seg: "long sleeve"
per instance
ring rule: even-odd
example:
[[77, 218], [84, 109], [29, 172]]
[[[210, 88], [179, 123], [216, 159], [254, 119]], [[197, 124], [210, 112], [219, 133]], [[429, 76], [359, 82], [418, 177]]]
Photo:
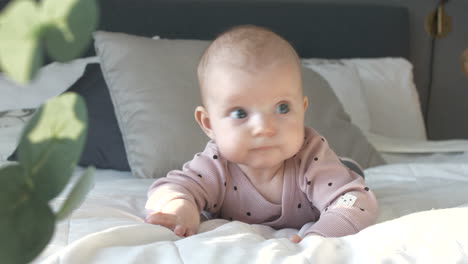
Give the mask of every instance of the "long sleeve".
[[189, 201], [196, 205], [199, 211], [204, 210], [208, 211], [213, 214], [217, 212], [221, 206], [224, 199], [225, 192], [224, 188], [226, 171], [226, 163], [218, 153], [215, 145], [210, 141], [202, 153], [197, 153], [192, 160], [184, 164], [182, 170], [174, 170], [169, 172], [166, 177], [157, 179], [150, 187], [148, 191], [148, 199], [146, 203], [145, 208], [150, 211], [160, 211], [171, 201], [177, 199], [184, 199]]
[[370, 225], [374, 224], [377, 218], [378, 208], [377, 200], [371, 190], [366, 186], [363, 178], [342, 164], [338, 157], [329, 147], [326, 140], [310, 128], [306, 134], [306, 143], [300, 157], [301, 163], [299, 169], [303, 174], [299, 184], [302, 191], [306, 194], [308, 199], [317, 209], [321, 213], [318, 221], [307, 230], [305, 235], [316, 234], [326, 237], [338, 237], [356, 233]]

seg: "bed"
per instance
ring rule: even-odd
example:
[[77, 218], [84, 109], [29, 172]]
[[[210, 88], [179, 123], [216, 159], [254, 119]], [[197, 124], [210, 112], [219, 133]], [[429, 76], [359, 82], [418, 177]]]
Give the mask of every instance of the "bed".
[[[18, 86], [3, 76], [0, 81], [0, 164], [5, 164], [15, 149], [20, 132], [37, 107], [49, 98], [66, 91], [73, 91], [82, 95], [88, 105], [89, 117], [88, 140], [74, 175], [80, 175], [86, 166], [96, 166], [94, 186], [81, 206], [67, 219], [58, 223], [53, 240], [33, 263], [315, 263], [468, 263], [468, 142], [463, 140], [432, 141], [427, 139], [417, 91], [413, 81], [409, 44], [409, 13], [405, 7], [361, 4], [291, 3], [161, 3], [154, 1], [107, 1], [101, 1], [101, 21], [90, 48], [83, 56], [68, 63], [52, 63], [43, 67], [34, 81], [27, 86]], [[356, 234], [340, 238], [307, 237], [298, 244], [291, 243], [287, 237], [308, 228], [276, 230], [264, 225], [251, 225], [237, 221], [213, 219], [202, 222], [198, 235], [182, 239], [163, 227], [144, 223], [146, 191], [155, 178], [164, 176], [168, 170], [178, 168], [204, 146], [206, 139], [191, 116], [199, 101], [194, 69], [198, 58], [210, 39], [231, 26], [248, 23], [269, 27], [290, 41], [297, 50], [303, 62], [303, 84], [311, 106], [306, 114], [306, 122], [325, 136], [337, 154], [355, 159], [364, 167], [366, 182], [376, 195], [379, 202], [380, 211], [377, 223]], [[50, 204], [58, 208], [68, 193], [68, 188]]]

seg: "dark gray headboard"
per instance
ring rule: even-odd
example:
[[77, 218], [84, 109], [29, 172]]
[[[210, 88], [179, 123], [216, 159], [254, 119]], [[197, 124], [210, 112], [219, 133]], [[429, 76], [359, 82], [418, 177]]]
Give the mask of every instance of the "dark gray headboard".
[[[101, 15], [99, 29], [108, 31], [123, 32], [145, 36], [151, 36], [158, 35], [165, 38], [211, 39], [221, 32], [232, 26], [240, 24], [254, 24], [268, 27], [290, 41], [297, 50], [301, 57], [339, 58], [363, 57], [398, 56], [409, 58], [409, 37], [408, 12], [405, 7], [386, 6], [355, 4], [255, 2], [231, 3], [214, 3], [206, 2], [202, 3], [174, 2], [164, 3], [153, 0], [100, 0]], [[90, 49], [84, 56], [90, 55], [94, 52]]]

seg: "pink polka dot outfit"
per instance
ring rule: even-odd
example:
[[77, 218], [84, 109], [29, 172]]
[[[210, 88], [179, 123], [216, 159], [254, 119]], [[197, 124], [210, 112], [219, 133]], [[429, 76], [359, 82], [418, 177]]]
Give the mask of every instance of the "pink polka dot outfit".
[[215, 143], [210, 141], [203, 152], [196, 154], [192, 160], [184, 164], [183, 169], [169, 172], [167, 177], [158, 179], [152, 184], [148, 192], [147, 209], [157, 211], [164, 207], [167, 203], [175, 199], [185, 199], [194, 203], [201, 210], [209, 211], [213, 216], [230, 220], [237, 220], [252, 224], [265, 224], [277, 229], [286, 228], [295, 228], [300, 229], [305, 223], [316, 222], [306, 231], [305, 235], [316, 234], [326, 237], [336, 237], [354, 234], [376, 222], [378, 208], [377, 201], [371, 190], [366, 186], [363, 178], [342, 164], [338, 157], [329, 147], [326, 140], [311, 128], [305, 128], [305, 138], [302, 148], [295, 156], [285, 161], [282, 200], [281, 204], [275, 204], [265, 199], [255, 188], [237, 165], [226, 160], [220, 154]]

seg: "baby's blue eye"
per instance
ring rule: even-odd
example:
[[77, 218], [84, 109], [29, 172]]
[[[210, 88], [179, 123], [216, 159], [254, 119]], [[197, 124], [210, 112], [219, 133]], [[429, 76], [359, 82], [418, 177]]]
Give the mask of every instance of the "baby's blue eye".
[[278, 112], [276, 113], [285, 114], [289, 112], [289, 105], [285, 103], [281, 103], [283, 104], [278, 105], [276, 111]]
[[237, 109], [235, 110], [230, 113], [230, 117], [236, 119], [241, 119], [247, 117], [247, 112], [245, 110], [241, 109]]

